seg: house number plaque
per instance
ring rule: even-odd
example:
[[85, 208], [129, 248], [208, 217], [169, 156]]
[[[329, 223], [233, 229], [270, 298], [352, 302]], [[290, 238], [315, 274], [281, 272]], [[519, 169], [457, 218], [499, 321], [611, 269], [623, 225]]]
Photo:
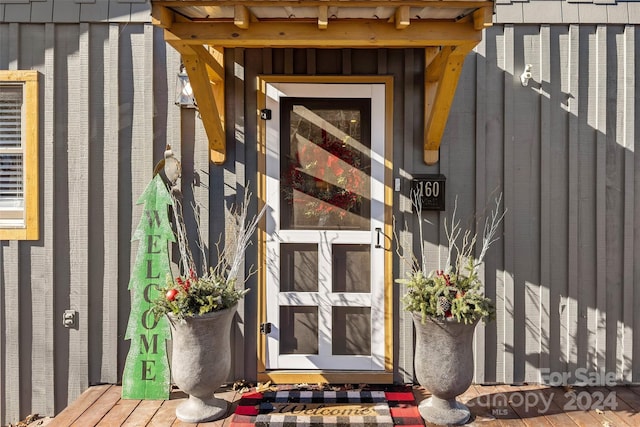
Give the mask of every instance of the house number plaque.
[[431, 175], [423, 175], [415, 176], [411, 182], [411, 198], [419, 197], [422, 205], [422, 210], [432, 210], [445, 211], [445, 185], [446, 179], [444, 175], [438, 174], [433, 174]]

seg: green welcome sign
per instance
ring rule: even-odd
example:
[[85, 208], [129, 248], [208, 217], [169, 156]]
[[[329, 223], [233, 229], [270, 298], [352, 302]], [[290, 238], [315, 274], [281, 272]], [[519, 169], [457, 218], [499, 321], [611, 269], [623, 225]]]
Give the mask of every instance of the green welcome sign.
[[168, 322], [164, 317], [156, 321], [151, 310], [153, 300], [158, 297], [158, 289], [166, 279], [166, 275], [170, 273], [168, 242], [174, 242], [175, 238], [168, 217], [168, 207], [173, 205], [171, 197], [159, 174], [153, 178], [136, 204], [144, 204], [143, 214], [131, 241], [138, 241], [138, 250], [129, 285], [131, 296], [131, 309], [125, 337], [131, 344], [125, 365], [122, 384], [122, 399], [168, 399], [170, 390], [170, 371], [166, 351], [166, 340], [170, 339], [170, 331]]

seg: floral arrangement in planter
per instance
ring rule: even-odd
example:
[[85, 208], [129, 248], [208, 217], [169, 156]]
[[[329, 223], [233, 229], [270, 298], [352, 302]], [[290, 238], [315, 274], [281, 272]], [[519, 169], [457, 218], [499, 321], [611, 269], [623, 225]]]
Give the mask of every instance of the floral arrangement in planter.
[[[417, 192], [412, 192], [412, 202], [419, 221], [419, 232], [421, 256], [419, 261], [408, 246], [396, 237], [399, 258], [410, 265], [410, 271], [407, 278], [396, 280], [407, 285], [407, 291], [403, 298], [406, 310], [412, 312], [416, 335], [414, 355], [415, 377], [419, 384], [430, 391], [431, 396], [420, 403], [418, 409], [422, 417], [430, 423], [441, 425], [464, 425], [472, 415], [468, 407], [457, 401], [456, 397], [465, 391], [472, 382], [474, 370], [472, 343], [474, 331], [479, 320], [488, 320], [494, 317], [495, 309], [492, 301], [485, 296], [478, 270], [491, 244], [497, 240], [496, 233], [505, 213], [500, 214], [501, 196], [496, 199], [495, 209], [486, 218], [481, 243], [471, 230], [463, 231], [456, 217], [457, 200], [450, 221], [444, 221], [445, 234], [448, 240], [448, 254], [444, 269], [427, 272], [426, 254], [423, 233], [422, 204]], [[474, 256], [474, 251], [479, 248], [478, 256]]]
[[[231, 237], [222, 250], [219, 241], [216, 245], [217, 255], [215, 266], [207, 268], [205, 251], [199, 228], [197, 245], [201, 252], [203, 263], [202, 274], [197, 274], [194, 260], [187, 243], [185, 225], [182, 215], [181, 204], [174, 197], [174, 215], [176, 226], [176, 232], [180, 254], [179, 267], [183, 273], [175, 278], [167, 274], [166, 285], [160, 288], [160, 296], [153, 301], [152, 312], [157, 319], [168, 313], [181, 320], [185, 318], [223, 310], [232, 307], [248, 293], [249, 289], [240, 288], [237, 283], [238, 274], [247, 248], [251, 243], [251, 238], [261, 217], [265, 211], [265, 207], [255, 216], [248, 221], [248, 205], [251, 194], [247, 192], [240, 207], [230, 209], [231, 219], [227, 232]], [[196, 217], [196, 223], [199, 224], [198, 210], [193, 206]], [[249, 274], [244, 279], [245, 283], [255, 271], [250, 270]]]
[[179, 276], [174, 279], [168, 275], [166, 286], [161, 289], [161, 296], [154, 303], [153, 312], [156, 317], [160, 317], [170, 312], [177, 318], [191, 317], [225, 309], [233, 306], [250, 290], [246, 289], [236, 289], [235, 280], [227, 281], [224, 277], [215, 273], [213, 269], [199, 277], [192, 269], [187, 276]]
[[427, 317], [443, 319], [452, 318], [468, 324], [481, 320], [488, 321], [495, 317], [495, 308], [493, 302], [484, 295], [483, 284], [479, 278], [478, 269], [482, 262], [490, 245], [497, 240], [496, 234], [500, 223], [506, 212], [499, 213], [502, 199], [500, 195], [495, 201], [495, 208], [486, 218], [479, 255], [474, 257], [473, 252], [476, 247], [477, 235], [468, 230], [463, 231], [460, 225], [460, 220], [456, 219], [457, 201], [449, 224], [445, 219], [444, 226], [448, 242], [448, 255], [444, 269], [428, 271], [424, 247], [422, 209], [420, 198], [412, 193], [412, 202], [419, 221], [420, 246], [421, 256], [419, 261], [408, 246], [402, 244], [396, 234], [397, 251], [400, 258], [412, 266], [407, 278], [395, 280], [407, 286], [407, 293], [402, 297], [406, 311], [421, 313], [423, 324]]
[[[343, 218], [362, 201], [363, 187], [365, 183], [361, 170], [362, 160], [360, 152], [342, 141], [328, 136], [326, 131], [322, 129], [322, 140], [316, 143], [307, 142], [300, 145], [295, 159], [289, 159], [289, 167], [284, 176], [292, 190], [285, 195], [288, 201], [304, 204], [304, 216], [312, 217], [335, 214]], [[295, 190], [307, 196], [298, 198], [295, 194]]]

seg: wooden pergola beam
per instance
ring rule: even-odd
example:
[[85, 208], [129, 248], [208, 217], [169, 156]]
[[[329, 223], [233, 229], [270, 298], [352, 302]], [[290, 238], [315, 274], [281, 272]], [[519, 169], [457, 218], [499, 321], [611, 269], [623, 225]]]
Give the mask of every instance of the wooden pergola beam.
[[424, 163], [429, 164], [436, 164], [439, 159], [439, 147], [457, 86], [465, 58], [477, 43], [469, 43], [456, 46], [445, 46], [437, 52], [431, 47], [424, 51], [427, 59], [425, 74], [425, 120], [424, 143]]
[[173, 47], [180, 53], [192, 88], [202, 122], [209, 141], [210, 159], [214, 164], [222, 164], [226, 159], [226, 138], [224, 122], [224, 53], [222, 48], [206, 48], [201, 45], [188, 46], [180, 43], [172, 43]]
[[384, 22], [373, 21], [351, 22], [334, 22], [324, 30], [318, 29], [317, 23], [301, 22], [261, 22], [251, 23], [250, 29], [240, 31], [234, 24], [226, 23], [192, 22], [187, 23], [175, 22], [169, 29], [165, 30], [165, 40], [170, 43], [179, 42], [188, 45], [206, 44], [213, 46], [254, 48], [271, 47], [326, 48], [419, 47], [432, 46], [446, 46], [477, 43], [481, 40], [481, 32], [474, 29], [473, 22], [460, 23], [446, 22], [414, 22], [402, 31], [396, 30], [394, 26]]
[[248, 29], [250, 24], [251, 15], [249, 10], [246, 6], [237, 4], [234, 8], [234, 25], [241, 29]]

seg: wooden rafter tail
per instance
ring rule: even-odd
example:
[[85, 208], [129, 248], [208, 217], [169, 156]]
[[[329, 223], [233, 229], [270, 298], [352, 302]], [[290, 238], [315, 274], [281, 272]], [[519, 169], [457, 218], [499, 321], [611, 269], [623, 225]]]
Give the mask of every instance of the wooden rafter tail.
[[326, 5], [320, 5], [318, 8], [318, 29], [322, 30], [326, 30], [328, 26], [328, 6]]
[[224, 58], [222, 49], [214, 48], [208, 49], [201, 45], [195, 46], [188, 46], [178, 43], [172, 43], [173, 47], [180, 52], [196, 101], [201, 119], [209, 141], [210, 161], [216, 164], [222, 164], [226, 159], [226, 138], [224, 122], [224, 73], [223, 62]]
[[250, 25], [251, 19], [251, 14], [249, 10], [246, 6], [242, 5], [236, 4], [234, 8], [234, 25], [241, 29], [248, 29]]
[[477, 43], [467, 43], [457, 46], [446, 46], [436, 52], [433, 48], [428, 48], [424, 51], [427, 62], [425, 73], [425, 120], [424, 143], [424, 163], [429, 164], [436, 164], [439, 159], [439, 148], [455, 93], [465, 58]]
[[396, 8], [395, 15], [395, 27], [399, 30], [407, 28], [410, 24], [410, 6], [401, 6]]
[[474, 29], [480, 31], [488, 27], [492, 26], [493, 14], [493, 9], [490, 7], [484, 7], [478, 9], [473, 12]]
[[153, 26], [154, 25], [164, 29], [170, 28], [173, 23], [175, 19], [175, 13], [170, 9], [164, 6], [156, 4], [152, 4], [152, 8], [151, 13]]

